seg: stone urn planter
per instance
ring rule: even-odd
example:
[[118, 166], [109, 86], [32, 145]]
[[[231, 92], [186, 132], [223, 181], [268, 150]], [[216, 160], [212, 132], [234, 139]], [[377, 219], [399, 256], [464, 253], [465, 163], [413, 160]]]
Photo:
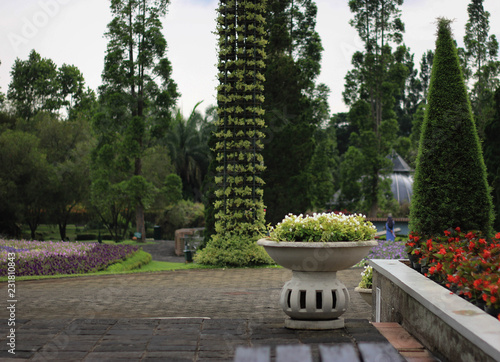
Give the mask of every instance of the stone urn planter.
[[292, 271], [292, 279], [285, 283], [281, 291], [280, 304], [283, 310], [289, 317], [285, 321], [285, 327], [293, 329], [335, 329], [344, 327], [344, 321], [341, 315], [347, 310], [350, 299], [348, 291], [344, 284], [337, 277], [337, 271], [346, 269], [354, 265], [367, 255], [371, 248], [379, 243], [374, 240], [346, 242], [278, 242], [268, 239], [259, 239], [258, 244], [264, 247], [266, 251], [276, 263]]
[[363, 300], [371, 306], [372, 306], [372, 289], [363, 288], [359, 287], [356, 287], [354, 290], [359, 293]]

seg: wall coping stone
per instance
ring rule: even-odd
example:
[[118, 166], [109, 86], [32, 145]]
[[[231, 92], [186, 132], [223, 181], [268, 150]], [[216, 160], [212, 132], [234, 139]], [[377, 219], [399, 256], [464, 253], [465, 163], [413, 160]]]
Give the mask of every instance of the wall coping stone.
[[500, 357], [500, 321], [486, 313], [479, 308], [426, 277], [398, 260], [371, 259], [369, 263], [376, 271], [388, 279], [420, 303], [431, 312], [440, 318], [452, 328], [483, 351], [495, 359]]

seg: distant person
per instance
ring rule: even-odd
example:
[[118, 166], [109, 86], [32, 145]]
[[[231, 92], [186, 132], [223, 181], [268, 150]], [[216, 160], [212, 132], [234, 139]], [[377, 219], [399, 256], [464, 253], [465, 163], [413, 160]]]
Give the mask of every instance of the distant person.
[[385, 227], [386, 227], [386, 240], [394, 241], [395, 239], [394, 224], [395, 224], [392, 217], [392, 214], [389, 214], [387, 220]]

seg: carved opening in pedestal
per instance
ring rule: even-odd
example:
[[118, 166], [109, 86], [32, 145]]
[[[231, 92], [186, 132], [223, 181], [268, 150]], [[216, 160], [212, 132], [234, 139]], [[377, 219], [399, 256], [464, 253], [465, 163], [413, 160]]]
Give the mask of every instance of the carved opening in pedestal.
[[300, 309], [306, 309], [306, 292], [305, 290], [301, 290], [300, 293]]
[[335, 310], [336, 309], [337, 301], [336, 290], [333, 290], [331, 291], [332, 295], [332, 310]]
[[323, 300], [322, 302], [323, 292], [321, 291], [316, 291], [316, 309], [321, 310], [323, 307]]

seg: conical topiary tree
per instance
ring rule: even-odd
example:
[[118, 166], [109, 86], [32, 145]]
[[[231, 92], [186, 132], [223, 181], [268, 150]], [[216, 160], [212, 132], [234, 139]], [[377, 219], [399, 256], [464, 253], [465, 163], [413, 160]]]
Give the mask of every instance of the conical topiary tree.
[[217, 20], [217, 30], [219, 37], [219, 58], [218, 115], [215, 150], [217, 164], [215, 182], [217, 186], [215, 193], [215, 233], [205, 249], [201, 250], [197, 256], [197, 261], [205, 264], [228, 265], [239, 266], [272, 262], [263, 248], [256, 244], [257, 239], [265, 230], [263, 195], [262, 187], [264, 182], [260, 175], [265, 168], [262, 154], [265, 123], [263, 117], [264, 86], [265, 48], [266, 41], [265, 22], [266, 0], [220, 0], [219, 13]]
[[493, 217], [491, 198], [486, 176], [486, 169], [466, 87], [464, 82], [450, 25], [451, 21], [446, 19], [438, 19], [438, 30], [435, 54], [427, 102], [427, 108], [422, 128], [416, 167], [410, 216], [410, 229], [422, 235], [429, 236], [439, 234], [451, 227], [459, 227], [463, 230], [478, 230], [490, 235]]

